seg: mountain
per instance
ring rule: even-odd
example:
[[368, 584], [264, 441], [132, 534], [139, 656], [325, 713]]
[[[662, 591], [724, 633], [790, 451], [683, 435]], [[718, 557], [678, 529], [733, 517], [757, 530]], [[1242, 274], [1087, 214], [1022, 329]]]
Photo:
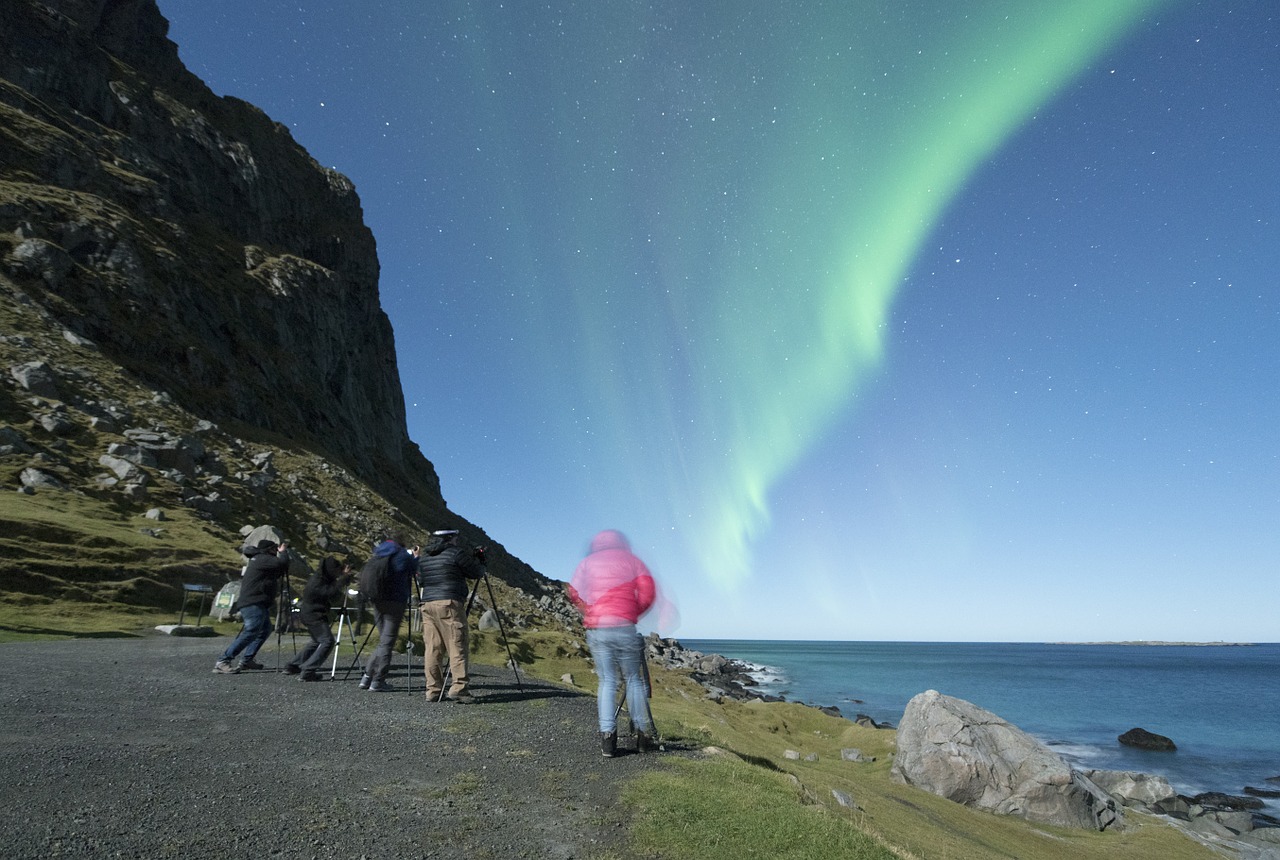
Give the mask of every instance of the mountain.
[[408, 435], [392, 327], [379, 302], [376, 244], [351, 181], [314, 161], [280, 124], [246, 101], [215, 95], [183, 66], [154, 0], [8, 0], [0, 41], [0, 481], [12, 491], [0, 496], [0, 596], [12, 602], [70, 599], [171, 606], [184, 582], [218, 583], [240, 562], [235, 550], [249, 527], [270, 523], [283, 531], [305, 558], [334, 554], [358, 560], [378, 533], [396, 529], [418, 539], [434, 528], [460, 528], [473, 542], [490, 545], [490, 572], [536, 596], [551, 583], [502, 549], [479, 528], [448, 511], [434, 467]]

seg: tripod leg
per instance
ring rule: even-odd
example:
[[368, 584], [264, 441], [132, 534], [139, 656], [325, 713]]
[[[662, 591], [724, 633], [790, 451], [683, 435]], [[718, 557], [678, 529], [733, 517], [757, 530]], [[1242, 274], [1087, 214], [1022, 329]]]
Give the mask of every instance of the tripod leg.
[[508, 655], [510, 664], [515, 675], [517, 686], [522, 696], [524, 692], [518, 669], [502, 619], [486, 569], [483, 576], [490, 599]]
[[[344, 681], [349, 677], [351, 670], [355, 668], [359, 661], [360, 656], [372, 635], [377, 629], [377, 625], [371, 625], [366, 635], [363, 643], [361, 643], [354, 654], [352, 663], [347, 669], [344, 675]], [[353, 645], [354, 643], [354, 633], [353, 635]]]

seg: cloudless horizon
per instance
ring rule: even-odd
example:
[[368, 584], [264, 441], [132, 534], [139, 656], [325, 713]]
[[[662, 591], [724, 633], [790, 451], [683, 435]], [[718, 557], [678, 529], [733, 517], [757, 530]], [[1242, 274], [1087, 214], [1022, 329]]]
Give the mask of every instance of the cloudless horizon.
[[447, 504], [546, 576], [567, 580], [596, 530], [622, 529], [680, 611], [660, 632], [682, 638], [885, 641], [1275, 641], [1279, 639], [1280, 389], [1280, 10], [1265, 0], [1066, 0], [1056, 3], [837, 0], [786, 4], [375, 2], [159, 2], [183, 62], [215, 91], [259, 105], [321, 163], [353, 179], [379, 247], [381, 301], [393, 324], [411, 437], [436, 467]]

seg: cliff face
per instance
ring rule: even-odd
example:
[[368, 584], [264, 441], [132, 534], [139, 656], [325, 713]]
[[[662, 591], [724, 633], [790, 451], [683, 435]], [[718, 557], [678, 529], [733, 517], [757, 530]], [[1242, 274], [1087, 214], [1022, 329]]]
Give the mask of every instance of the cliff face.
[[243, 101], [217, 97], [183, 67], [153, 0], [13, 0], [0, 35], [0, 234], [11, 236], [7, 266], [37, 300], [67, 328], [95, 342], [119, 364], [206, 418], [263, 427], [324, 451], [377, 482], [408, 471], [438, 497], [438, 478], [408, 438], [391, 326], [379, 305], [376, 247], [350, 180], [317, 164], [278, 123]]
[[[6, 0], [0, 34], [0, 487], [0, 609], [62, 599], [166, 606], [180, 596], [180, 582], [219, 582], [240, 564], [239, 540], [251, 527], [267, 522], [279, 527], [305, 559], [337, 554], [358, 563], [375, 534], [393, 529], [420, 541], [431, 528], [459, 528], [473, 543], [490, 545], [489, 569], [504, 581], [538, 593], [548, 582], [445, 506], [435, 470], [408, 436], [391, 326], [379, 303], [376, 247], [350, 180], [317, 164], [280, 125], [246, 102], [215, 96], [182, 66], [154, 0]], [[138, 528], [144, 515], [168, 524]]]

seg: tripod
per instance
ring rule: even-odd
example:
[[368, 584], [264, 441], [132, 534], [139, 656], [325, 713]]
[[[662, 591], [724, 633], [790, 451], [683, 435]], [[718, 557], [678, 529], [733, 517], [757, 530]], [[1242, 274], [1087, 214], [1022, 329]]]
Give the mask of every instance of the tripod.
[[[357, 657], [361, 646], [356, 642], [356, 627], [349, 621], [348, 614], [350, 610], [348, 605], [349, 597], [352, 593], [350, 589], [345, 589], [343, 604], [340, 611], [339, 625], [335, 642], [330, 678], [332, 679], [336, 676], [336, 672], [344, 625], [349, 635], [352, 647], [356, 649]], [[356, 612], [363, 612], [362, 606], [357, 604]]]
[[[293, 623], [293, 612], [292, 591], [287, 568], [280, 581], [279, 597], [277, 610], [276, 629], [277, 638], [276, 659], [276, 672], [282, 671], [281, 661], [282, 657], [282, 643], [284, 628], [287, 624], [290, 628], [292, 636], [294, 656], [297, 657], [297, 648], [296, 627]], [[290, 560], [286, 549], [286, 563]]]
[[[497, 619], [501, 636], [508, 655], [508, 661], [514, 673], [518, 689], [522, 696], [524, 692], [518, 669], [518, 665], [513, 655], [497, 603], [487, 572], [487, 568], [482, 567], [481, 576], [476, 579], [465, 607], [463, 618], [464, 626], [475, 602], [480, 585], [483, 580], [487, 589], [491, 606]], [[452, 677], [451, 665], [445, 672], [438, 700], [443, 702]]]

